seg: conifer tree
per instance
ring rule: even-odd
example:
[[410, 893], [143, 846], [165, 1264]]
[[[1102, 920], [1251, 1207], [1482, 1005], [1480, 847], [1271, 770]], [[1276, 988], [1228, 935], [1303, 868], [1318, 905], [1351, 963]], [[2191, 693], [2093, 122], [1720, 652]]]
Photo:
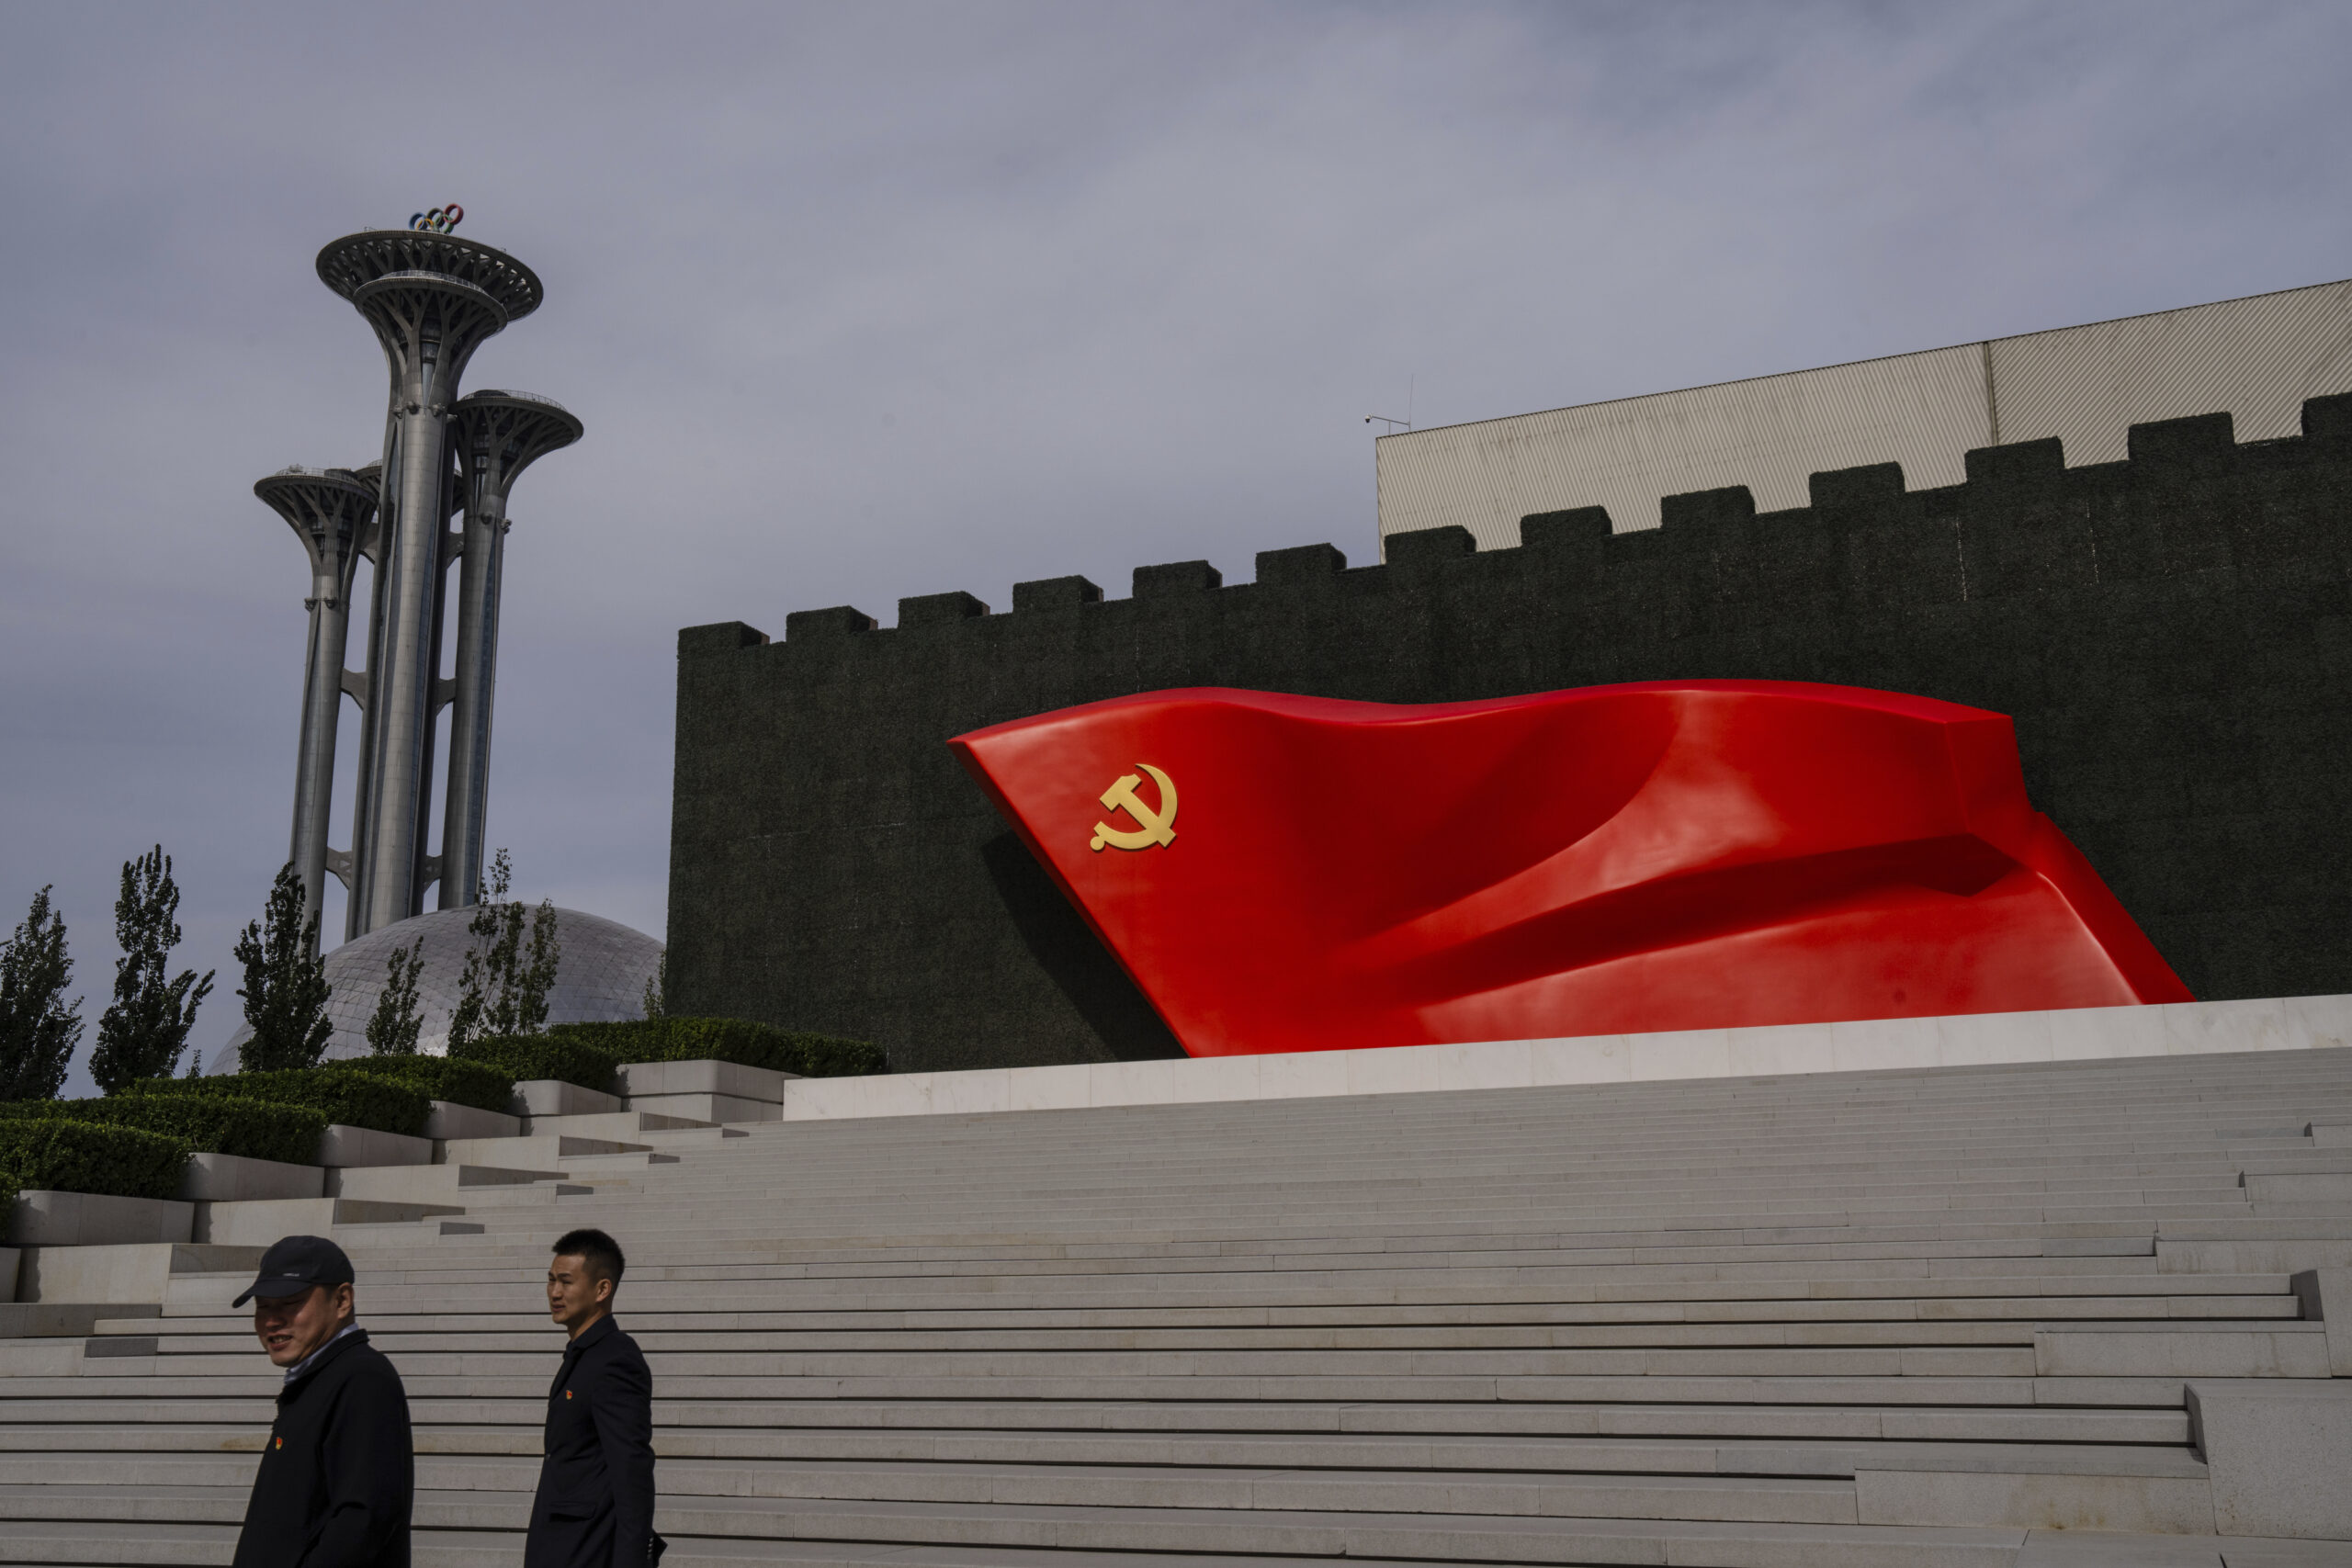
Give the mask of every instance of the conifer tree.
[[68, 1004], [62, 1000], [73, 971], [62, 918], [51, 908], [49, 886], [33, 897], [28, 916], [0, 948], [0, 1100], [54, 1099], [62, 1087], [85, 1026], [79, 1015], [80, 998]]
[[394, 947], [390, 959], [387, 979], [366, 1030], [366, 1037], [372, 1053], [379, 1055], [416, 1055], [422, 1021], [417, 995], [417, 980], [423, 967], [421, 955], [423, 938], [407, 947]]
[[180, 895], [172, 875], [172, 863], [157, 844], [150, 853], [124, 864], [116, 913], [118, 942], [123, 953], [117, 963], [113, 1001], [101, 1017], [90, 1069], [102, 1091], [111, 1096], [136, 1080], [170, 1077], [176, 1068], [198, 1006], [212, 988], [212, 971], [199, 978], [191, 969], [167, 978], [168, 956], [183, 937], [175, 918]]
[[468, 924], [472, 942], [459, 982], [459, 999], [450, 1022], [449, 1043], [452, 1052], [471, 1039], [537, 1032], [544, 1028], [560, 957], [556, 912], [549, 900], [529, 912], [527, 946], [526, 942], [526, 909], [521, 901], [505, 899], [512, 881], [509, 853], [503, 848], [494, 854], [488, 879], [488, 895]]
[[240, 1066], [248, 1072], [317, 1066], [334, 1032], [325, 1010], [332, 990], [325, 977], [323, 958], [317, 952], [318, 919], [314, 914], [305, 918], [306, 891], [290, 861], [276, 874], [262, 920], [247, 924], [232, 953], [243, 968], [245, 983], [237, 994], [243, 998], [244, 1016], [254, 1033], [242, 1051]]
[[643, 997], [643, 1016], [650, 1021], [662, 1019], [666, 1013], [666, 950], [658, 957], [655, 967], [646, 983]]

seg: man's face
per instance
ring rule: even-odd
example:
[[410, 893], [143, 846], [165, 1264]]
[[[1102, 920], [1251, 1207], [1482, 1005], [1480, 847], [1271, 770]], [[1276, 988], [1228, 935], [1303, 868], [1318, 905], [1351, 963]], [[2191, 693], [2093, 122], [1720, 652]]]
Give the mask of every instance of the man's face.
[[283, 1368], [297, 1364], [327, 1343], [355, 1315], [355, 1288], [347, 1283], [331, 1288], [314, 1286], [298, 1294], [275, 1298], [255, 1298], [253, 1304], [255, 1333], [274, 1365]]
[[602, 1314], [613, 1294], [614, 1281], [594, 1276], [583, 1255], [557, 1255], [551, 1261], [548, 1274], [548, 1298], [552, 1320], [574, 1333]]

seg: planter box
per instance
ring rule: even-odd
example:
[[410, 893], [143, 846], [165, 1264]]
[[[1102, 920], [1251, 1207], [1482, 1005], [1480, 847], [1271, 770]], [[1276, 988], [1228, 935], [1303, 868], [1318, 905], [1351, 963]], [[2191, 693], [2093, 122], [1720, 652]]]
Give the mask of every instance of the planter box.
[[174, 1275], [244, 1274], [245, 1279], [198, 1280], [202, 1303], [221, 1312], [249, 1280], [263, 1254], [264, 1247], [152, 1243], [132, 1245], [35, 1247], [26, 1250], [17, 1288], [19, 1301], [54, 1303], [151, 1304], [166, 1302]]
[[436, 1143], [456, 1139], [489, 1138], [518, 1135], [523, 1132], [521, 1116], [434, 1100], [423, 1136]]
[[514, 1103], [515, 1113], [521, 1116], [550, 1116], [618, 1111], [628, 1108], [623, 1098], [550, 1078], [547, 1080], [524, 1080], [517, 1083]]
[[192, 1202], [51, 1190], [29, 1190], [17, 1193], [4, 1239], [11, 1245], [37, 1247], [186, 1242], [191, 1239], [193, 1211]]
[[662, 1111], [663, 1107], [649, 1103], [647, 1097], [684, 1095], [715, 1095], [781, 1105], [786, 1098], [786, 1084], [799, 1080], [798, 1075], [706, 1059], [623, 1065], [616, 1069], [616, 1082], [633, 1109]]
[[416, 1165], [432, 1163], [433, 1140], [333, 1123], [322, 1136], [317, 1162], [320, 1166], [333, 1168]]
[[179, 1195], [183, 1201], [206, 1201], [312, 1198], [323, 1193], [324, 1170], [317, 1165], [299, 1165], [214, 1153], [192, 1154], [184, 1171]]

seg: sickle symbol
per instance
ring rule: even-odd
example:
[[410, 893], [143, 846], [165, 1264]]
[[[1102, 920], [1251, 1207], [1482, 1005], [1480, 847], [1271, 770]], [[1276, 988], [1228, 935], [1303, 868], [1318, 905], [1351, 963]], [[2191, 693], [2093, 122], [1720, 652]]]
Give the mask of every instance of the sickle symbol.
[[1176, 836], [1172, 826], [1179, 806], [1177, 791], [1167, 773], [1148, 763], [1136, 764], [1149, 774], [1159, 789], [1160, 807], [1157, 812], [1144, 804], [1135, 791], [1141, 781], [1139, 774], [1124, 774], [1099, 797], [1101, 805], [1113, 811], [1125, 808], [1142, 827], [1140, 831], [1124, 831], [1099, 821], [1095, 824], [1090, 848], [1099, 852], [1105, 845], [1136, 852], [1157, 844], [1167, 848]]

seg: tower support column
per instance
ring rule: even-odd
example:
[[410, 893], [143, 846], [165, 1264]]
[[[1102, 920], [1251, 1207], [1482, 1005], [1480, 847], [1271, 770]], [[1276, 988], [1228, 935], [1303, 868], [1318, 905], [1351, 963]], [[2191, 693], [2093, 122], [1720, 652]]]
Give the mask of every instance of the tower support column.
[[349, 597], [363, 539], [376, 511], [376, 492], [351, 472], [292, 468], [257, 482], [254, 493], [288, 521], [305, 546], [311, 570], [308, 639], [289, 858], [304, 886], [306, 919], [318, 919], [330, 852], [328, 838], [349, 619]]
[[[443, 568], [445, 445], [442, 411], [420, 399], [399, 411], [390, 511], [378, 556], [383, 614], [372, 657], [367, 811], [354, 845], [358, 854], [358, 886], [353, 890], [362, 933], [412, 915], [423, 835], [417, 810], [426, 784], [438, 647], [435, 633]], [[427, 359], [417, 393], [430, 396], [433, 362]]]
[[319, 256], [320, 277], [357, 308], [378, 334], [390, 371], [390, 415], [368, 661], [368, 687], [349, 932], [356, 936], [420, 913], [422, 890], [433, 869], [428, 858], [431, 770], [447, 558], [444, 533], [449, 511], [447, 423], [469, 355], [481, 342], [540, 303], [541, 288], [536, 275], [503, 253], [445, 233], [413, 230], [366, 231], [332, 243]]
[[480, 901], [492, 709], [497, 660], [507, 501], [516, 477], [538, 457], [578, 440], [582, 423], [552, 400], [526, 394], [487, 390], [463, 398], [451, 419], [466, 508], [458, 585], [453, 704], [438, 897], [439, 908], [463, 908]]

